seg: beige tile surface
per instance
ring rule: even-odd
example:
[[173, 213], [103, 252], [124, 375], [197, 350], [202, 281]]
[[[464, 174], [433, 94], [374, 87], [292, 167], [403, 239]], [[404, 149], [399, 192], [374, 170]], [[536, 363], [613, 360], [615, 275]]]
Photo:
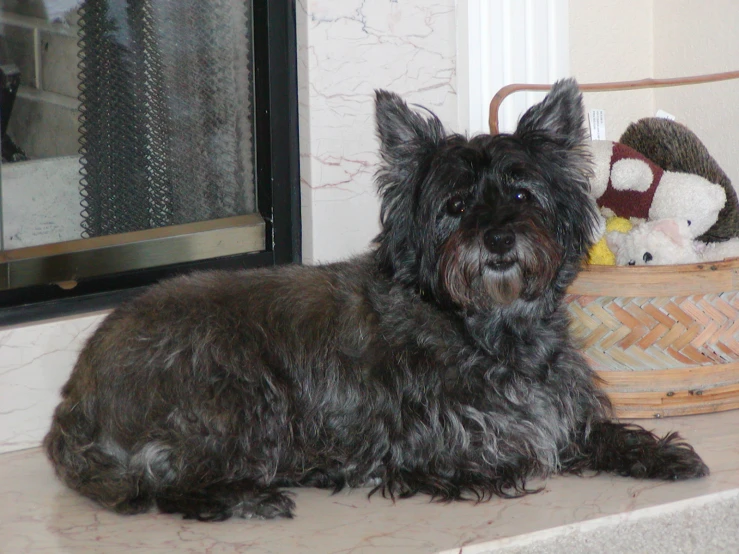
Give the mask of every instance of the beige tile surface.
[[51, 469], [39, 448], [0, 455], [0, 553], [54, 553], [203, 552], [222, 554], [242, 552], [259, 553], [405, 553], [445, 551], [482, 552], [488, 542], [608, 516], [739, 488], [739, 411], [715, 414], [641, 422], [661, 432], [676, 429], [691, 441], [712, 469], [710, 478], [686, 482], [638, 481], [602, 475], [595, 477], [559, 477], [549, 480], [543, 493], [512, 500], [497, 500], [477, 505], [467, 503], [437, 504], [420, 497], [393, 503], [378, 496], [367, 499], [366, 490], [357, 490], [332, 496], [323, 490], [303, 489], [296, 491], [296, 517], [292, 520], [255, 521], [237, 520], [211, 524], [185, 521], [178, 517], [153, 513], [126, 517], [110, 513], [68, 490], [55, 480]]

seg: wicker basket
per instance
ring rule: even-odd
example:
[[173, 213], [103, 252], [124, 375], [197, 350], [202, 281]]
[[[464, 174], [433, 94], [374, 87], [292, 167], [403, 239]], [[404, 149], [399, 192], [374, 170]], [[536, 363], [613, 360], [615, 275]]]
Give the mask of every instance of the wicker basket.
[[[588, 266], [568, 290], [567, 301], [575, 337], [580, 340], [582, 350], [598, 374], [620, 417], [650, 418], [714, 412], [739, 408], [739, 259], [707, 264], [641, 267], [605, 266]], [[739, 78], [739, 71], [678, 79], [632, 81], [628, 82], [581, 85], [583, 91], [627, 90], [638, 88], [692, 84]], [[490, 106], [490, 133], [498, 132], [497, 114], [500, 104], [507, 95], [520, 90], [546, 90], [549, 85], [509, 85], [497, 93]]]

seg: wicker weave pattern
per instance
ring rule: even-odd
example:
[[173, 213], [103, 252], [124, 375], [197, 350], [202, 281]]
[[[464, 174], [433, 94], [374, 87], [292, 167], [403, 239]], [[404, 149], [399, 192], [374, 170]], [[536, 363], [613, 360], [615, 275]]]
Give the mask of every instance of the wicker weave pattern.
[[739, 292], [734, 291], [715, 294], [695, 295], [684, 297], [591, 297], [571, 294], [567, 298], [574, 336], [580, 340], [581, 348], [596, 370], [651, 370], [716, 365], [739, 361]]

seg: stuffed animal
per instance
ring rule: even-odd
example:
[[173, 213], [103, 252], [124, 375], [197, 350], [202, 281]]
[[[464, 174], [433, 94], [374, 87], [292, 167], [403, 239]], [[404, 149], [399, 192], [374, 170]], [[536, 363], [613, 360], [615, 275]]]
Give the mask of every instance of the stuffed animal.
[[699, 175], [712, 183], [719, 184], [725, 191], [726, 201], [715, 222], [707, 231], [696, 238], [702, 242], [716, 242], [739, 236], [739, 200], [731, 181], [697, 136], [685, 126], [677, 122], [661, 118], [644, 118], [630, 125], [619, 139], [619, 143], [628, 146], [643, 155], [664, 170]]
[[617, 265], [657, 265], [682, 264], [718, 261], [739, 256], [739, 237], [718, 243], [704, 243], [693, 239], [686, 221], [675, 219], [664, 219], [636, 224], [629, 232], [607, 232], [604, 238], [615, 256]]
[[602, 237], [590, 248], [588, 259], [588, 263], [592, 265], [616, 265], [616, 258], [613, 252], [609, 247], [606, 241], [606, 233], [613, 232], [627, 233], [632, 227], [632, 223], [627, 219], [616, 216], [606, 218], [604, 231]]
[[601, 208], [608, 208], [621, 217], [651, 220], [668, 219], [679, 219], [685, 221], [692, 238], [701, 237], [714, 226], [726, 201], [726, 193], [721, 185], [715, 184], [698, 175], [666, 171], [635, 150], [622, 144], [608, 141], [592, 141], [591, 145], [594, 164], [594, 175], [591, 181], [591, 190]]
[[635, 225], [631, 231], [627, 233], [610, 232], [606, 234], [606, 242], [614, 253], [617, 265], [658, 265], [696, 263], [701, 259], [696, 247], [696, 243], [691, 236], [687, 222], [681, 219], [662, 219], [664, 220], [648, 221]]

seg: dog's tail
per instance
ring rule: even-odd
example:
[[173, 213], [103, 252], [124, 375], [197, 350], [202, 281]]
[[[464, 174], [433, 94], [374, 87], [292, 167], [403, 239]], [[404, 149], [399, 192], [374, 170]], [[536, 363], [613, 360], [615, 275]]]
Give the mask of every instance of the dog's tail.
[[67, 486], [117, 512], [131, 514], [146, 511], [154, 503], [140, 472], [130, 472], [130, 454], [112, 441], [107, 441], [102, 438], [95, 414], [95, 400], [77, 400], [70, 392], [71, 381], [62, 392], [64, 398], [55, 411], [51, 427], [44, 440], [44, 448], [55, 469], [57, 475]]

